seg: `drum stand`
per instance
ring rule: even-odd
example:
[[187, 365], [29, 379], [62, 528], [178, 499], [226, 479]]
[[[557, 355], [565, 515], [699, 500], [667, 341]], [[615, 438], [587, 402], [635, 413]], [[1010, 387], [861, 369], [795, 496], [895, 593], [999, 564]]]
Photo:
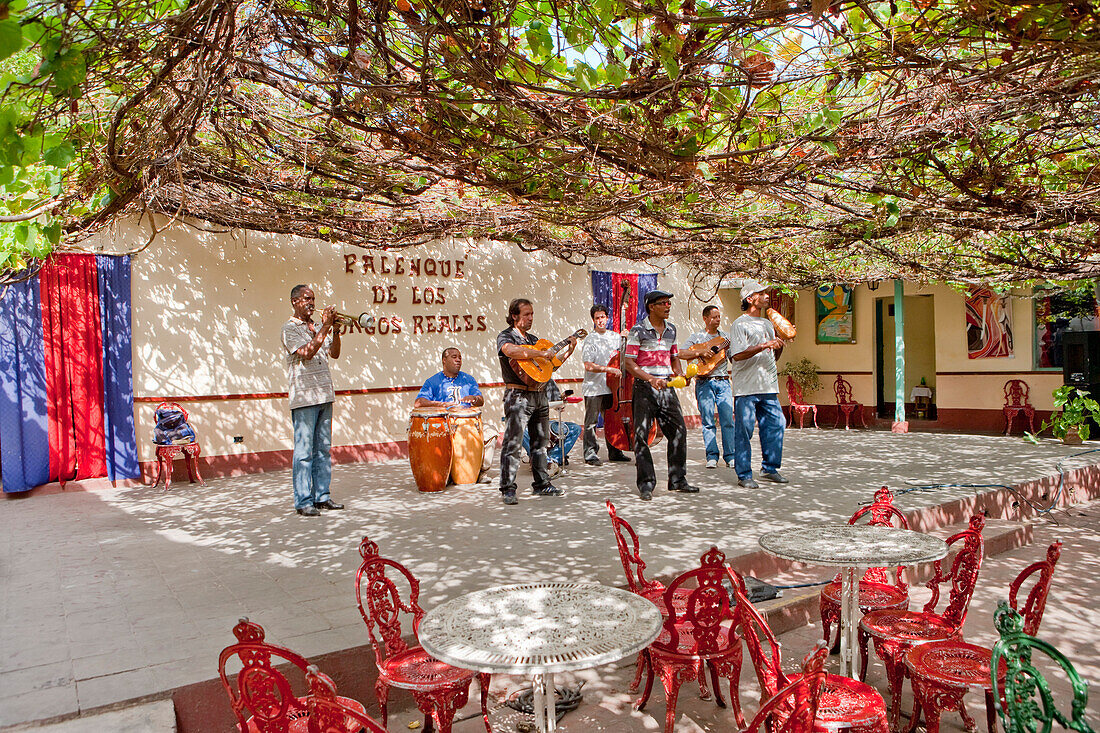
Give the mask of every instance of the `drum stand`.
[[558, 462], [559, 472], [557, 475], [564, 475], [566, 472], [565, 435], [563, 431], [563, 414], [566, 402], [562, 401], [554, 407], [558, 413], [558, 417], [557, 421], [558, 425], [557, 446], [559, 456], [561, 460]]

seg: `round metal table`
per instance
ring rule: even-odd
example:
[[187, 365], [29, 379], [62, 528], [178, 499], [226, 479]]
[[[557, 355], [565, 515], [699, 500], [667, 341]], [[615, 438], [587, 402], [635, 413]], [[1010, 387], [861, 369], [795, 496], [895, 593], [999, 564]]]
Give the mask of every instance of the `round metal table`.
[[658, 637], [663, 621], [655, 604], [631, 592], [595, 584], [563, 583], [532, 583], [497, 587], [471, 592], [428, 611], [418, 628], [418, 641], [431, 656], [455, 666], [480, 672], [533, 675], [535, 724], [540, 732], [556, 730], [554, 673], [595, 667], [636, 654]]
[[836, 566], [841, 567], [841, 674], [854, 678], [856, 636], [860, 617], [858, 583], [866, 568], [910, 566], [943, 558], [947, 553], [947, 544], [939, 538], [913, 531], [879, 526], [824, 524], [777, 531], [766, 534], [759, 539], [759, 544], [766, 552], [780, 558], [813, 565]]

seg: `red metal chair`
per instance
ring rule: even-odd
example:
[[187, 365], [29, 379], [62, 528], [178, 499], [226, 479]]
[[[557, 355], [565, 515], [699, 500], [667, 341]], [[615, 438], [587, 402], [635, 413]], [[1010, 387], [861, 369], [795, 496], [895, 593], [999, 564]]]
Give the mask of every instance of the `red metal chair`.
[[[896, 609], [907, 610], [909, 606], [908, 586], [904, 581], [902, 568], [896, 568], [892, 584], [888, 567], [868, 568], [859, 584], [859, 605], [862, 613], [883, 609]], [[858, 510], [847, 523], [854, 525], [863, 517], [870, 513], [869, 525], [909, 529], [905, 516], [893, 504], [893, 493], [884, 485], [875, 494], [873, 503]], [[830, 643], [833, 623], [838, 626], [836, 645], [840, 643], [839, 636], [841, 581], [839, 573], [831, 583], [823, 588], [820, 595], [820, 610], [824, 641]], [[861, 635], [862, 658], [867, 659], [866, 637]], [[865, 668], [861, 673], [861, 680], [866, 678]]]
[[1002, 409], [1006, 423], [1005, 435], [1009, 435], [1013, 423], [1017, 415], [1023, 413], [1028, 421], [1030, 433], [1035, 431], [1034, 425], [1035, 411], [1029, 400], [1029, 386], [1025, 381], [1018, 379], [1012, 379], [1005, 382], [1004, 389], [1005, 402]]
[[[941, 715], [949, 711], [959, 711], [969, 732], [977, 728], [965, 708], [963, 697], [968, 690], [984, 691], [989, 733], [996, 733], [996, 712], [992, 692], [991, 660], [992, 650], [957, 639], [914, 646], [905, 656], [906, 667], [911, 679], [914, 696], [914, 711], [910, 731], [914, 730], [922, 710], [925, 716], [927, 733], [938, 733]], [[1060, 556], [1061, 542], [1055, 542], [1047, 548], [1046, 559], [1029, 565], [1010, 583], [1009, 602], [1012, 609], [1023, 614], [1023, 631], [1030, 636], [1036, 636], [1046, 605], [1054, 569]], [[1018, 602], [1020, 588], [1030, 579], [1035, 581], [1021, 609]]]
[[[732, 623], [731, 594], [724, 580], [744, 599], [743, 582], [725, 562], [725, 556], [713, 546], [701, 559], [701, 566], [676, 577], [664, 591], [664, 604], [670, 613], [665, 619], [661, 633], [648, 649], [647, 679], [643, 693], [636, 706], [639, 711], [643, 709], [650, 695], [655, 671], [660, 674], [666, 697], [666, 733], [673, 732], [679, 688], [685, 679], [703, 677], [705, 666], [710, 669], [717, 705], [725, 707], [720, 691], [719, 676], [728, 678], [732, 706], [738, 726], [744, 726], [738, 691], [742, 655], [741, 642]], [[677, 597], [687, 592], [685, 607], [678, 608]]]
[[[618, 516], [616, 506], [608, 499], [606, 505], [611, 519], [621, 561], [630, 591], [644, 597], [657, 605], [663, 617], [667, 618], [671, 613], [664, 601], [665, 586], [659, 581], [646, 579], [644, 575], [646, 564], [640, 556], [640, 542], [637, 534], [629, 523]], [[648, 650], [644, 650], [638, 655], [635, 677], [629, 689], [632, 693], [637, 691], [643, 672], [649, 667], [649, 657]], [[684, 588], [677, 592], [673, 600], [674, 605], [682, 614], [690, 595], [690, 589]], [[699, 674], [700, 695], [704, 700], [709, 697], [705, 674]]]
[[837, 407], [837, 416], [834, 427], [838, 427], [842, 415], [845, 422], [845, 429], [849, 429], [852, 416], [856, 416], [863, 427], [867, 426], [865, 419], [863, 404], [854, 400], [851, 385], [842, 375], [838, 375], [834, 383], [834, 389]]
[[807, 413], [812, 413], [813, 427], [818, 428], [816, 420], [817, 416], [817, 409], [816, 405], [805, 403], [801, 387], [794, 381], [792, 377], [788, 376], [786, 382], [790, 412], [790, 417], [789, 424], [793, 424], [794, 415], [797, 413], [799, 417], [799, 425], [800, 429], [804, 427], [804, 419]]
[[[887, 715], [885, 703], [881, 695], [872, 687], [863, 682], [839, 675], [827, 674], [822, 684], [821, 699], [815, 718], [814, 730], [823, 732], [850, 729], [856, 733], [887, 733]], [[737, 635], [743, 639], [755, 669], [760, 686], [762, 699], [771, 697], [802, 676], [783, 673], [779, 644], [774, 634], [763, 618], [745, 597], [742, 589], [738, 587], [734, 604], [734, 624]]]
[[[961, 543], [961, 548], [954, 557], [946, 574], [943, 569], [943, 560], [934, 563], [934, 575], [926, 584], [932, 595], [922, 611], [894, 610], [879, 610], [864, 614], [860, 624], [860, 631], [873, 639], [876, 653], [884, 663], [892, 697], [890, 712], [892, 727], [897, 728], [900, 715], [901, 690], [907, 671], [904, 659], [910, 648], [936, 641], [950, 640], [959, 636], [974, 589], [984, 554], [984, 540], [981, 534], [985, 523], [983, 515], [972, 515], [967, 529], [954, 535], [946, 541], [949, 546]], [[949, 587], [948, 601], [942, 613], [936, 612], [943, 584]], [[867, 669], [867, 659], [863, 657], [863, 670]]]
[[[199, 472], [197, 458], [201, 452], [200, 444], [197, 439], [190, 443], [156, 446], [154, 471], [151, 486], [155, 487], [163, 476], [164, 480], [164, 490], [169, 492], [172, 478], [174, 460], [182, 451], [184, 455], [190, 483], [198, 482], [202, 486], [206, 485]], [[154, 415], [163, 408], [175, 409], [182, 413], [184, 421], [189, 421], [189, 416], [186, 410], [176, 402], [162, 402], [155, 408]]]
[[454, 667], [431, 657], [419, 646], [409, 646], [402, 636], [402, 614], [411, 614], [414, 637], [425, 613], [419, 605], [419, 581], [400, 563], [378, 555], [378, 545], [365, 536], [358, 548], [363, 560], [356, 574], [356, 599], [374, 650], [378, 672], [376, 692], [381, 709], [383, 727], [388, 723], [387, 701], [390, 687], [410, 690], [420, 711], [425, 715], [425, 729], [431, 729], [432, 722], [441, 733], [449, 733], [455, 713], [468, 703], [470, 682], [477, 675], [481, 692], [481, 706], [486, 731], [492, 733], [488, 717], [487, 705], [490, 676]]
[[803, 660], [802, 673], [771, 697], [763, 702], [757, 714], [743, 732], [754, 733], [762, 729], [769, 733], [812, 733], [815, 729], [815, 721], [826, 676], [824, 665], [829, 650], [822, 641]]
[[[329, 691], [341, 713], [331, 710], [324, 715], [326, 728], [317, 728], [312, 720], [311, 695], [296, 697], [286, 677], [274, 667], [273, 658], [280, 664], [288, 662], [305, 673], [312, 668], [307, 659], [286, 648], [266, 642], [263, 627], [243, 617], [232, 631], [239, 642], [224, 648], [219, 657], [219, 674], [242, 733], [305, 733], [317, 730], [335, 733], [354, 733], [362, 728], [366, 713], [365, 708], [355, 700], [336, 696], [334, 688]], [[230, 682], [226, 664], [236, 656], [242, 667], [236, 674], [235, 683]], [[385, 730], [372, 721], [374, 728], [367, 727], [368, 733]]]
[[385, 728], [364, 713], [344, 703], [342, 698], [336, 695], [335, 686], [330, 677], [320, 672], [315, 665], [310, 665], [306, 671], [306, 679], [310, 694], [306, 701], [309, 717], [308, 733], [343, 733], [349, 729], [349, 724], [357, 724], [364, 733], [386, 733]]

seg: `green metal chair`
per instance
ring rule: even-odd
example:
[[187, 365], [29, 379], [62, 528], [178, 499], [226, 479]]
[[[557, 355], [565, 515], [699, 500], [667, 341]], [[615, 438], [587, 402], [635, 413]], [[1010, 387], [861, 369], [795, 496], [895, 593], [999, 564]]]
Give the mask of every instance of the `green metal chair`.
[[[1001, 637], [992, 650], [991, 668], [992, 695], [1006, 733], [1049, 733], [1055, 720], [1064, 728], [1081, 733], [1095, 733], [1083, 716], [1088, 698], [1088, 684], [1079, 675], [1069, 660], [1050, 644], [1025, 633], [1023, 617], [1002, 600], [995, 614], [995, 626]], [[1056, 707], [1055, 699], [1043, 674], [1032, 662], [1032, 650], [1041, 652], [1062, 669], [1074, 689], [1069, 717]], [[995, 671], [1005, 669], [1003, 682]]]

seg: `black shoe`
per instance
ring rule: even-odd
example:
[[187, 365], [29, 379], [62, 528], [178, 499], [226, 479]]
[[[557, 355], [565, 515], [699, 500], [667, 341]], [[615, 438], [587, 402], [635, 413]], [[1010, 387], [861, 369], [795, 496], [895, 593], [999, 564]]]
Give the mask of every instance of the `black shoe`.
[[777, 472], [764, 472], [761, 474], [762, 478], [773, 482], [782, 484], [789, 483], [789, 480], [776, 471]]
[[562, 496], [566, 493], [563, 490], [552, 485], [549, 485], [541, 489], [533, 488], [531, 493], [536, 496]]
[[652, 501], [653, 492], [650, 490], [644, 490], [640, 492], [640, 499], [643, 501]]
[[295, 510], [299, 515], [306, 516], [321, 516], [321, 511], [314, 506], [310, 506], [300, 507]]
[[629, 463], [630, 461], [629, 457], [625, 455], [620, 454], [611, 456], [607, 459], [611, 462], [625, 462]]
[[755, 480], [751, 476], [744, 479], [739, 479], [738, 484], [741, 487], [752, 489], [758, 489], [759, 486]]
[[584, 460], [587, 465], [598, 466], [602, 464], [602, 461], [598, 457], [595, 457]]
[[518, 500], [516, 494], [517, 493], [514, 490], [502, 492], [502, 500], [505, 505], [514, 505], [518, 504]]
[[318, 509], [336, 510], [340, 510], [344, 509], [344, 505], [339, 503], [334, 502], [330, 499], [323, 502], [315, 503], [314, 507]]
[[699, 493], [699, 488], [686, 483], [676, 487], [669, 487], [669, 490], [684, 493]]

